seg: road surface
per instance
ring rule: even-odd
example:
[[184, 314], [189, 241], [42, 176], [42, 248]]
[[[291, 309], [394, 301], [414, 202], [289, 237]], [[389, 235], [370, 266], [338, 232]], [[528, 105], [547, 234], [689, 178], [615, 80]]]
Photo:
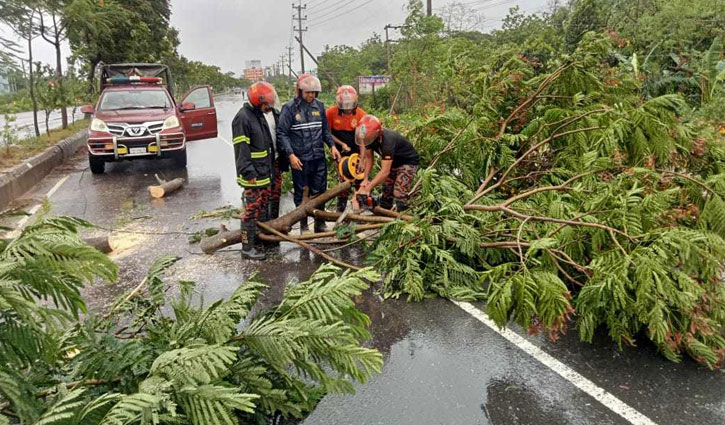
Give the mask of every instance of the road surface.
[[[556, 343], [543, 336], [527, 336], [519, 330], [502, 334], [487, 324], [480, 310], [484, 305], [459, 305], [436, 298], [420, 303], [381, 299], [371, 292], [360, 301], [360, 307], [371, 316], [373, 338], [370, 344], [385, 353], [384, 373], [374, 377], [354, 395], [325, 397], [313, 414], [304, 421], [304, 425], [373, 424], [677, 424], [719, 425], [725, 423], [725, 373], [705, 370], [686, 358], [680, 365], [666, 360], [642, 337], [637, 348], [620, 351], [602, 334], [591, 345], [578, 342], [575, 330]], [[187, 243], [188, 234], [219, 222], [190, 218], [199, 212], [227, 205], [240, 205], [241, 190], [235, 184], [230, 123], [241, 103], [241, 97], [218, 98], [219, 138], [189, 144], [189, 163], [186, 170], [175, 169], [167, 162], [128, 162], [108, 165], [106, 175], [91, 175], [83, 152], [43, 181], [21, 202], [30, 207], [39, 203], [50, 190], [51, 214], [79, 216], [112, 232], [119, 251], [112, 255], [122, 269], [119, 283], [94, 286], [85, 291], [91, 309], [103, 310], [116, 296], [137, 285], [156, 256], [171, 254], [182, 257], [167, 278], [170, 283], [181, 279], [197, 281], [207, 303], [228, 295], [257, 268], [270, 284], [263, 303], [272, 304], [281, 298], [286, 281], [305, 280], [321, 261], [295, 246], [284, 242], [266, 263], [241, 261], [238, 247], [231, 247], [212, 256], [202, 255], [197, 245]], [[186, 186], [166, 199], [152, 200], [145, 187], [154, 183], [155, 172], [168, 179], [179, 176], [189, 179]], [[343, 256], [352, 262], [362, 254], [351, 248]], [[292, 208], [288, 197], [284, 199], [282, 211]], [[239, 226], [234, 220], [228, 226]]]
[[[16, 120], [9, 125], [14, 128], [17, 138], [21, 140], [35, 136], [33, 125], [33, 117], [32, 110], [28, 112], [22, 112], [15, 114]], [[61, 115], [59, 109], [52, 112], [49, 118], [49, 129], [61, 128]], [[41, 134], [46, 133], [45, 120], [45, 113], [42, 111], [38, 111], [38, 123]], [[83, 119], [84, 115], [80, 111], [78, 107], [74, 118], [77, 120]], [[69, 124], [73, 122], [72, 113], [72, 108], [67, 108]], [[4, 129], [5, 123], [4, 115], [0, 115], [0, 129]]]

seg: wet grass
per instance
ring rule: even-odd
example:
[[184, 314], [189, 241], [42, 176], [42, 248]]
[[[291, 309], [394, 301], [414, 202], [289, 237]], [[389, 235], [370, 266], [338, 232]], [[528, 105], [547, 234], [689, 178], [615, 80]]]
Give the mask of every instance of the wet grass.
[[2, 146], [0, 149], [0, 168], [4, 169], [12, 167], [22, 162], [65, 139], [88, 127], [88, 122], [84, 120], [78, 120], [73, 124], [69, 124], [68, 128], [62, 129], [51, 130], [49, 135], [44, 133], [39, 137], [34, 137], [22, 140], [10, 146]]

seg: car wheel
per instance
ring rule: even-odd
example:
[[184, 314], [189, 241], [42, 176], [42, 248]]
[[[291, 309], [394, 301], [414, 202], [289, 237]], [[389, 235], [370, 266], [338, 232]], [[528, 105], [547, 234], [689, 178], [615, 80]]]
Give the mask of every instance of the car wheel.
[[93, 174], [103, 174], [105, 170], [105, 161], [100, 158], [94, 157], [93, 155], [89, 154], [89, 163], [90, 169]]
[[185, 168], [187, 165], [187, 154], [186, 149], [183, 150], [178, 152], [174, 152], [172, 156], [175, 165], [180, 168]]

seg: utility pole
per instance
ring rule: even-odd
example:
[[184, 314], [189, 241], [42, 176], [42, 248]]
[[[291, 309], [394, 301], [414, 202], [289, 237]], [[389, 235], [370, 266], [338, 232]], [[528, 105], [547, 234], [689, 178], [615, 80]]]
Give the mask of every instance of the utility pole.
[[293, 9], [296, 9], [297, 16], [292, 18], [297, 20], [297, 27], [293, 29], [298, 32], [298, 37], [300, 44], [300, 50], [301, 72], [305, 74], [304, 55], [304, 51], [302, 45], [302, 33], [307, 31], [308, 27], [302, 28], [302, 22], [307, 20], [307, 15], [302, 16], [302, 10], [306, 10], [306, 4], [303, 6], [301, 2], [303, 0], [298, 0], [298, 4], [296, 6], [292, 4]]
[[432, 16], [432, 0], [427, 0], [427, 16]]
[[385, 44], [386, 48], [387, 66], [387, 71], [389, 75], [390, 73], [390, 65], [391, 60], [390, 49], [389, 29], [391, 26], [390, 24], [386, 24], [384, 28], [385, 30], [385, 35], [386, 39]]
[[389, 38], [389, 29], [399, 29], [405, 27], [405, 25], [396, 25], [388, 24], [384, 26], [386, 39], [385, 42], [386, 47], [387, 65], [387, 71], [389, 75], [391, 71], [391, 51], [390, 44], [396, 41]]
[[288, 59], [287, 65], [288, 71], [288, 82], [289, 80], [288, 89], [288, 97], [291, 97], [292, 79], [292, 54], [293, 48], [291, 45], [287, 47]]

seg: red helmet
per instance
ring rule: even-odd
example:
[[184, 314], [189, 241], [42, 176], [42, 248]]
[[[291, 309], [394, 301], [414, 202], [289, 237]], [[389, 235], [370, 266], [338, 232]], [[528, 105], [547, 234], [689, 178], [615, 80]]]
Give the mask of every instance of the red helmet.
[[343, 85], [338, 88], [336, 95], [336, 104], [340, 110], [352, 110], [357, 108], [358, 102], [358, 95], [356, 91], [352, 86], [348, 85]]
[[267, 82], [261, 81], [251, 85], [248, 91], [249, 100], [253, 107], [258, 108], [263, 104], [266, 104], [271, 107], [275, 105], [277, 98], [277, 94], [273, 85]]
[[369, 146], [382, 135], [382, 125], [380, 121], [377, 117], [369, 114], [360, 119], [355, 130], [355, 138], [357, 143], [366, 147]]
[[321, 84], [319, 79], [313, 75], [309, 74], [303, 74], [298, 77], [297, 83], [297, 90], [304, 92], [321, 92]]

